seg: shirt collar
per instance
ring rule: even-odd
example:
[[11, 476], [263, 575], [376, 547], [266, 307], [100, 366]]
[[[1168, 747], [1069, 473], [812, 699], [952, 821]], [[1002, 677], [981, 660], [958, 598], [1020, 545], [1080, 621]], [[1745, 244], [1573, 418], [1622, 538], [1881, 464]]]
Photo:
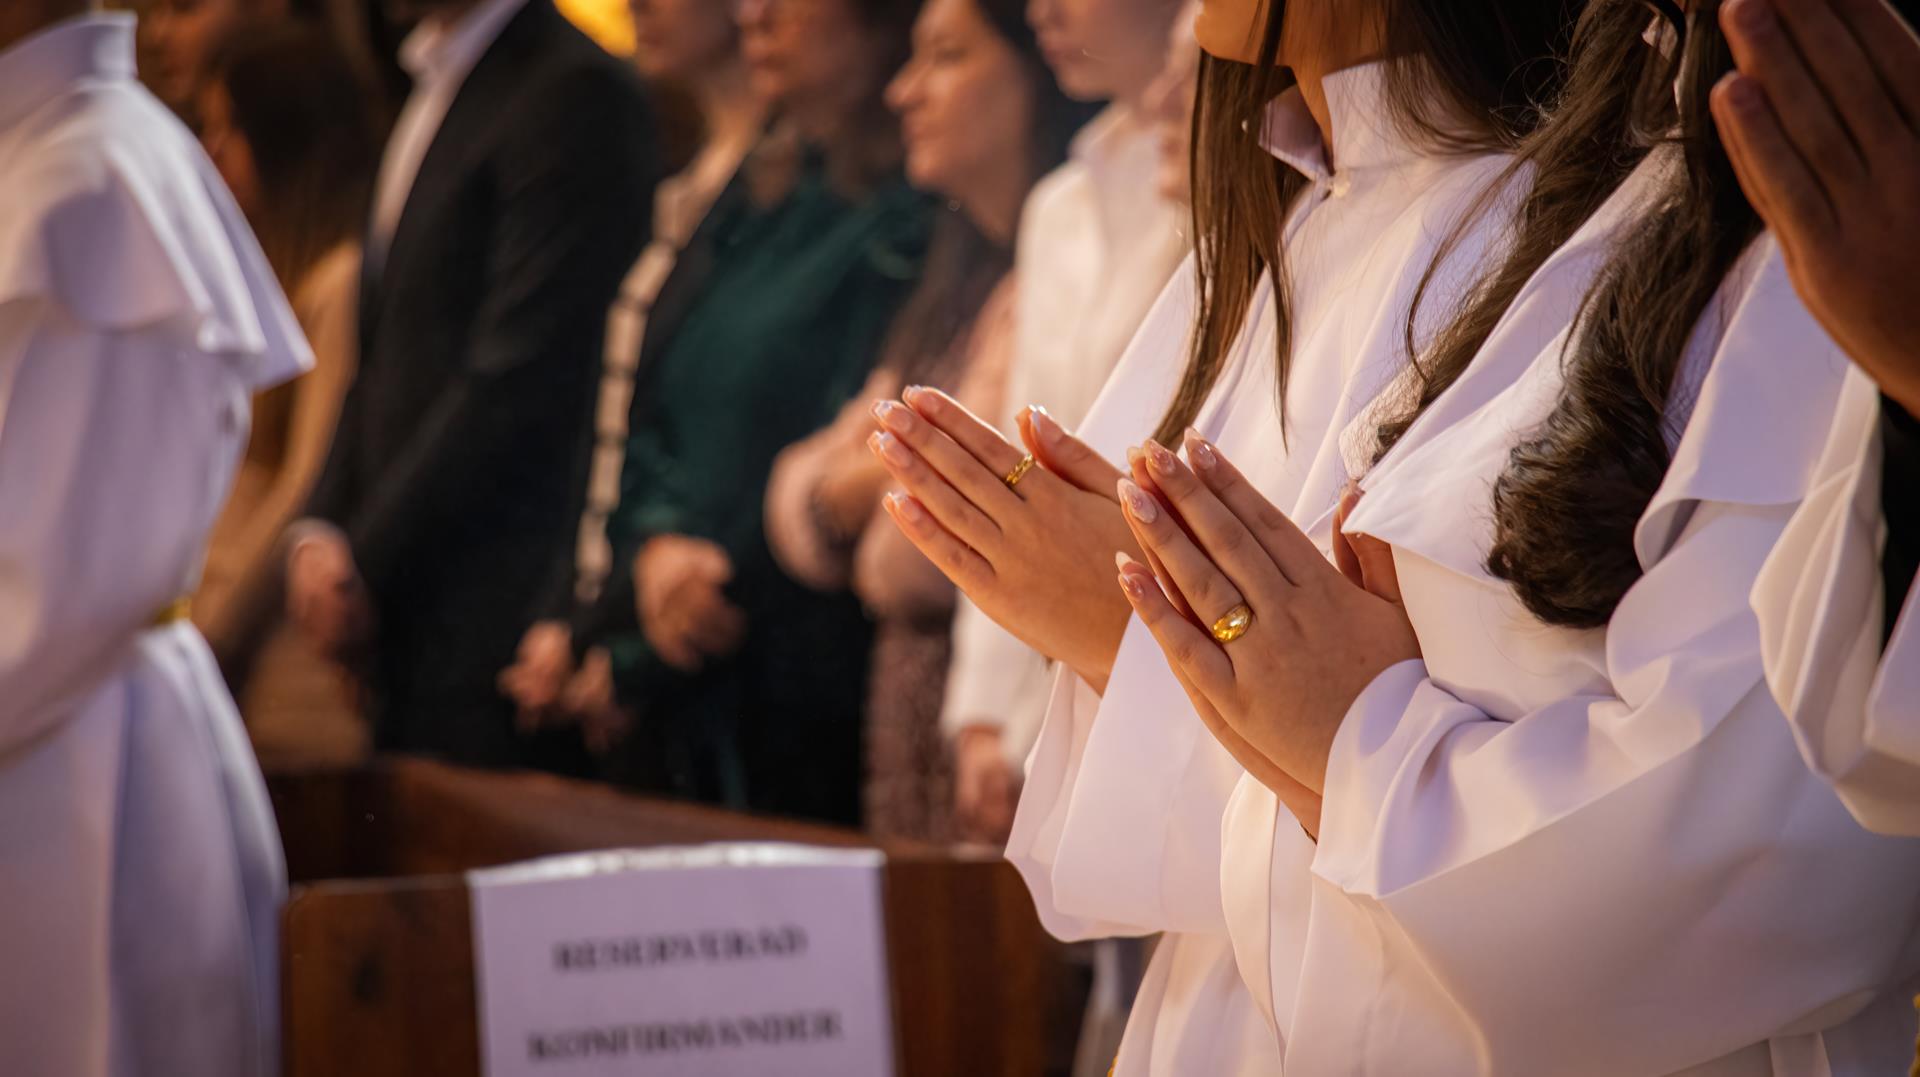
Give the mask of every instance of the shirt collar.
[[463, 79], [480, 60], [514, 16], [524, 8], [530, 0], [485, 0], [453, 20], [430, 16], [419, 24], [403, 41], [399, 55], [401, 65], [416, 82], [432, 82]]
[[1322, 84], [1334, 133], [1331, 156], [1297, 86], [1287, 91], [1267, 107], [1261, 143], [1272, 155], [1314, 181], [1323, 182], [1355, 170], [1396, 165], [1420, 154], [1417, 147], [1397, 126], [1385, 95], [1389, 61], [1379, 61], [1339, 70], [1327, 76]]
[[0, 129], [8, 128], [78, 83], [89, 81], [131, 81], [135, 76], [134, 45], [135, 19], [131, 14], [91, 14], [65, 20], [24, 39], [0, 53]]

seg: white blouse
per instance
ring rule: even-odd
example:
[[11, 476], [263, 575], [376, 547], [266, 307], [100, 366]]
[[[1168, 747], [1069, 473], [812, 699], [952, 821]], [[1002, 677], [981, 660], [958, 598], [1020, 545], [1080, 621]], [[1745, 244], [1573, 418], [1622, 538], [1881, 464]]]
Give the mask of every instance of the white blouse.
[[260, 772], [210, 652], [189, 622], [155, 615], [195, 588], [205, 545], [247, 441], [251, 393], [304, 371], [312, 357], [247, 226], [190, 134], [134, 81], [132, 17], [104, 15], [71, 19], [0, 52], [0, 446], [0, 955], [0, 1070], [10, 1074], [262, 1076], [278, 1072], [278, 910], [286, 886], [279, 842]]
[[[1422, 425], [1372, 474], [1346, 528], [1393, 544], [1403, 597], [1425, 655], [1385, 672], [1355, 703], [1331, 748], [1318, 844], [1306, 880], [1275, 881], [1268, 924], [1233, 921], [1278, 1007], [1293, 1030], [1285, 1061], [1300, 1072], [1867, 1075], [1902, 1071], [1913, 1055], [1914, 926], [1920, 917], [1920, 845], [1868, 835], [1802, 762], [1762, 676], [1759, 630], [1746, 600], [1758, 571], [1806, 494], [1847, 363], [1799, 304], [1770, 236], [1755, 244], [1721, 288], [1689, 346], [1675, 399], [1695, 401], [1666, 478], [1635, 530], [1635, 547], [1645, 571], [1604, 629], [1581, 631], [1542, 625], [1483, 567], [1493, 530], [1488, 497], [1515, 441], [1543, 419], [1561, 394], [1564, 336], [1550, 341], [1512, 385]], [[1243, 821], [1231, 857], [1298, 848], [1293, 826], [1263, 835]]]
[[1920, 836], [1920, 589], [1911, 589], [1883, 652], [1884, 597], [1881, 582], [1881, 458], [1878, 389], [1858, 370], [1850, 372], [1809, 493], [1756, 582], [1751, 598], [1760, 626], [1768, 679], [1810, 767], [1832, 783], [1857, 820], [1882, 833]]
[[[1061, 673], [1029, 770], [1007, 855], [1023, 873], [1048, 928], [1065, 939], [1168, 931], [1137, 1000], [1119, 1061], [1119, 1074], [1273, 1073], [1279, 1066], [1281, 1043], [1235, 972], [1219, 886], [1222, 815], [1242, 770], [1207, 734], [1148, 631], [1136, 619], [1128, 626], [1104, 700], [1070, 673]], [[1440, 244], [1511, 162], [1506, 157], [1444, 157], [1425, 153], [1391, 128], [1382, 91], [1382, 64], [1338, 72], [1324, 84], [1335, 131], [1330, 169], [1317, 129], [1295, 93], [1270, 110], [1264, 144], [1311, 180], [1282, 237], [1292, 284], [1292, 359], [1284, 438], [1277, 409], [1271, 287], [1261, 286], [1236, 346], [1194, 425], [1228, 454], [1269, 497], [1307, 523], [1327, 515], [1347, 477], [1340, 432], [1405, 365], [1404, 338], [1411, 299]], [[1119, 465], [1127, 448], [1152, 434], [1183, 372], [1194, 305], [1192, 273], [1182, 269], [1170, 285], [1078, 433]], [[1504, 235], [1504, 213], [1479, 218], [1439, 274], [1419, 329], [1427, 334], [1477, 276], [1483, 256]]]

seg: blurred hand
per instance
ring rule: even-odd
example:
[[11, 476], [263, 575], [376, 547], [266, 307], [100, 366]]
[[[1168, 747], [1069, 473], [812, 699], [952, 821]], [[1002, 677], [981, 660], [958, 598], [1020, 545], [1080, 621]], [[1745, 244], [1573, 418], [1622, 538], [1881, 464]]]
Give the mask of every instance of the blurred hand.
[[1036, 445], [1036, 466], [1011, 490], [1004, 479], [1026, 454], [943, 392], [916, 388], [907, 390], [904, 404], [885, 400], [874, 407], [881, 428], [868, 443], [905, 492], [890, 495], [883, 504], [905, 535], [988, 616], [1033, 648], [1068, 665], [1097, 690], [1103, 691], [1129, 615], [1108, 581], [1108, 567], [1116, 551], [1139, 550], [1114, 500], [1113, 485], [1120, 472], [1041, 413], [1031, 409], [1023, 425]]
[[1920, 40], [1885, 0], [1728, 0], [1719, 13], [1738, 67], [1714, 89], [1713, 116], [1746, 193], [1781, 245], [1788, 272], [1809, 310], [1849, 356], [1909, 413], [1920, 414], [1920, 261]]
[[661, 535], [648, 542], [637, 556], [634, 568], [639, 622], [647, 641], [664, 662], [685, 673], [696, 673], [710, 660], [732, 654], [742, 643], [747, 627], [745, 614], [725, 598], [724, 589], [733, 576], [733, 567], [725, 550], [713, 542], [682, 535]]
[[334, 661], [342, 661], [347, 652], [370, 637], [373, 618], [371, 605], [346, 539], [336, 532], [322, 531], [300, 538], [288, 554], [287, 579], [287, 616], [322, 656]]
[[996, 726], [973, 725], [960, 731], [954, 742], [955, 766], [956, 823], [962, 840], [1004, 845], [1011, 830], [1021, 782], [1019, 772], [1007, 762], [1004, 752], [1002, 730]]
[[531, 733], [546, 724], [564, 721], [570, 716], [561, 705], [563, 694], [574, 671], [570, 627], [561, 621], [543, 621], [532, 626], [523, 637], [515, 663], [498, 675], [499, 690], [516, 704], [518, 727], [522, 733]]
[[596, 648], [589, 650], [566, 686], [561, 703], [566, 712], [579, 718], [586, 747], [594, 753], [604, 755], [630, 730], [633, 722], [632, 714], [619, 704], [615, 695], [610, 656], [606, 648]]

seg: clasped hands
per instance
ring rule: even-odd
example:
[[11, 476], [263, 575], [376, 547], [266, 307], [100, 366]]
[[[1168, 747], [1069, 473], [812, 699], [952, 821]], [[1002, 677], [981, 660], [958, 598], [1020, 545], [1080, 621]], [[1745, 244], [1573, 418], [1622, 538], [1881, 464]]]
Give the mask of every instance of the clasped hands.
[[[1028, 409], [1020, 421], [1020, 436], [1039, 464], [1010, 486], [1007, 480], [1025, 454], [950, 398], [934, 390], [909, 388], [901, 401], [879, 401], [869, 445], [904, 489], [886, 500], [887, 511], [910, 540], [987, 614], [1037, 650], [1069, 665], [1103, 691], [1130, 610], [1149, 628], [1206, 726], [1231, 754], [1315, 832], [1329, 748], [1351, 704], [1383, 670], [1420, 655], [1419, 643], [1399, 601], [1390, 548], [1364, 537], [1344, 541], [1334, 565], [1213, 446], [1190, 432], [1186, 448], [1193, 467], [1152, 441], [1131, 454], [1125, 475], [1038, 409]], [[1223, 645], [1209, 629], [1243, 603], [1253, 618], [1243, 636]], [[1119, 588], [1108, 573], [1117, 555]]]

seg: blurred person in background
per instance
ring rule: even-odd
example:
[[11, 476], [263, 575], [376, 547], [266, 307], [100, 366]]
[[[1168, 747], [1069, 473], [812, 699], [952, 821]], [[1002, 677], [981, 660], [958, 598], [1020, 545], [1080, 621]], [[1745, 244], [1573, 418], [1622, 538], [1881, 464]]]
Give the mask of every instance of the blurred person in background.
[[359, 370], [310, 508], [312, 519], [294, 525], [287, 557], [289, 615], [323, 652], [363, 676], [378, 747], [477, 765], [580, 766], [565, 743], [546, 744], [515, 732], [513, 704], [495, 685], [542, 600], [545, 582], [577, 534], [608, 305], [649, 235], [648, 206], [659, 169], [648, 98], [633, 73], [566, 22], [547, 0], [390, 0], [393, 18], [419, 18], [402, 51], [415, 83], [379, 167], [362, 273]]
[[307, 369], [308, 349], [265, 256], [194, 137], [134, 79], [134, 20], [79, 0], [12, 0], [0, 6], [0, 481], [0, 998], [0, 1071], [10, 1075], [264, 1077], [278, 1072], [278, 912], [285, 893], [285, 866], [266, 790], [210, 651], [185, 616], [207, 541], [247, 440], [250, 397]]
[[920, 277], [932, 207], [904, 178], [898, 125], [883, 102], [883, 89], [906, 58], [917, 3], [912, 0], [747, 0], [740, 9], [743, 48], [752, 86], [780, 115], [683, 253], [650, 312], [636, 381], [620, 501], [608, 524], [613, 573], [598, 604], [577, 626], [580, 645], [607, 647], [619, 700], [636, 716], [633, 728], [609, 759], [608, 776], [635, 786], [737, 807], [852, 824], [860, 819], [861, 723], [871, 628], [852, 595], [815, 593], [780, 570], [768, 549], [761, 517], [765, 488], [776, 454], [828, 423], [869, 377], [897, 311]]
[[501, 674], [502, 689], [515, 700], [523, 728], [582, 723], [588, 747], [601, 755], [631, 719], [613, 700], [611, 658], [605, 647], [595, 647], [576, 657], [572, 619], [576, 607], [589, 611], [602, 594], [613, 564], [606, 524], [619, 499], [634, 379], [650, 310], [682, 252], [764, 128], [766, 106], [750, 85], [739, 47], [736, 0], [629, 0], [634, 32], [636, 68], [654, 91], [690, 97], [698, 115], [697, 143], [685, 169], [660, 183], [653, 202], [653, 239], [627, 275], [608, 314], [604, 365], [595, 424], [595, 447], [577, 547], [557, 572], [549, 614], [525, 633], [515, 663]]
[[288, 13], [290, 0], [146, 0], [140, 26], [145, 66], [141, 73], [150, 90], [192, 126], [199, 126], [198, 95], [218, 45], [244, 23], [284, 18]]
[[216, 48], [197, 100], [202, 142], [257, 235], [315, 353], [313, 372], [262, 393], [254, 402], [254, 424], [231, 497], [215, 528], [193, 613], [234, 689], [263, 759], [352, 758], [364, 750], [365, 734], [339, 679], [297, 634], [279, 627], [280, 535], [307, 501], [328, 451], [355, 366], [360, 241], [379, 151], [368, 90], [333, 37], [312, 22], [244, 23]]
[[[1014, 341], [1005, 408], [997, 416], [1006, 431], [1014, 430], [1017, 410], [1040, 405], [1070, 430], [1085, 413], [1186, 250], [1181, 210], [1160, 194], [1158, 139], [1147, 92], [1164, 66], [1179, 0], [1031, 0], [1027, 11], [1046, 57], [1065, 92], [1083, 100], [1112, 102], [1075, 140], [1069, 161], [1035, 187], [1022, 218], [1015, 253], [1021, 287], [1016, 295]], [[1022, 763], [1039, 727], [1048, 688], [1048, 669], [1042, 658], [962, 599], [954, 630], [954, 659], [947, 683], [942, 724], [955, 742], [957, 816], [966, 836], [985, 841], [1003, 841], [1011, 823]]]
[[983, 414], [999, 412], [1011, 343], [1012, 245], [1022, 206], [1035, 181], [1063, 161], [1069, 141], [1094, 110], [1062, 95], [1024, 18], [1025, 0], [928, 0], [915, 24], [913, 57], [889, 87], [888, 102], [901, 117], [908, 178], [916, 187], [950, 200], [936, 220], [926, 271], [891, 332], [885, 360], [831, 426], [782, 452], [768, 490], [767, 532], [772, 551], [790, 576], [824, 593], [852, 589], [877, 624], [867, 701], [865, 825], [876, 836], [938, 842], [952, 841], [952, 766], [939, 722], [955, 591], [948, 582], [877, 510], [892, 481], [862, 444], [873, 431], [872, 402], [897, 395], [909, 384], [940, 385]]

